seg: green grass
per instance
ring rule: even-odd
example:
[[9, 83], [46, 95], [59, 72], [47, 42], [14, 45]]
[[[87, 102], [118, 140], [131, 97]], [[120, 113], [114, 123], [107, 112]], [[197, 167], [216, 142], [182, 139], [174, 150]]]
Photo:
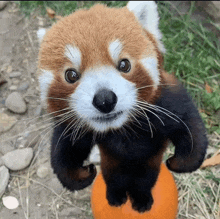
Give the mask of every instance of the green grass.
[[81, 8], [89, 8], [95, 4], [96, 3], [100, 3], [105, 4], [110, 7], [121, 7], [126, 5], [126, 2], [124, 1], [19, 1], [18, 3], [20, 7], [20, 9], [25, 15], [29, 16], [33, 11], [37, 9], [40, 13], [41, 15], [45, 15], [46, 13], [46, 8], [48, 7], [52, 9], [56, 12], [57, 15], [59, 15], [63, 16], [68, 15], [76, 10], [76, 9]]
[[[188, 90], [196, 102], [197, 106], [204, 112], [201, 114], [205, 122], [207, 128], [210, 133], [214, 131], [220, 134], [220, 128], [218, 119], [215, 118], [215, 114], [220, 108], [220, 46], [217, 38], [214, 34], [203, 27], [202, 24], [191, 20], [190, 16], [195, 9], [194, 1], [191, 3], [191, 7], [188, 14], [182, 15], [177, 9], [170, 5], [171, 4], [167, 2], [162, 4], [159, 3], [160, 25], [160, 29], [163, 34], [163, 41], [167, 50], [164, 60], [165, 69], [170, 73], [174, 72], [175, 74]], [[208, 93], [205, 89], [205, 83], [209, 84], [213, 90], [213, 93]], [[180, 16], [174, 16], [173, 11], [178, 13]], [[209, 20], [205, 22], [213, 22]]]
[[[159, 2], [158, 6], [160, 17], [160, 29], [163, 34], [163, 41], [167, 51], [164, 57], [164, 62], [165, 70], [170, 73], [174, 73], [185, 86], [191, 94], [197, 105], [205, 122], [207, 130], [211, 133], [215, 131], [220, 134], [220, 121], [216, 118], [215, 114], [220, 108], [220, 54], [219, 56], [220, 47], [217, 39], [212, 32], [207, 30], [199, 23], [192, 21], [190, 16], [195, 9], [195, 2], [191, 2], [191, 7], [189, 11], [186, 15], [181, 15], [181, 13], [168, 2]], [[47, 6], [52, 9], [58, 14], [64, 16], [73, 12], [77, 9], [83, 7], [88, 8], [98, 2], [92, 1], [20, 1], [18, 3], [22, 12], [29, 16], [31, 12], [37, 9], [41, 15], [45, 15]], [[110, 7], [121, 7], [126, 5], [127, 1], [104, 1], [99, 3], [107, 4]], [[208, 93], [205, 89], [205, 83], [209, 84], [213, 90], [213, 93]], [[179, 15], [177, 17], [174, 13]], [[213, 21], [206, 21], [211, 23]]]

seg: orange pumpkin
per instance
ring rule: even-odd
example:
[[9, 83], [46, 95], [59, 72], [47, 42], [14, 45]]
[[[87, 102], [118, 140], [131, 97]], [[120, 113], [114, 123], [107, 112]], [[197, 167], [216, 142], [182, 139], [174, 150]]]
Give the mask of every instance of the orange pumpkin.
[[177, 215], [178, 203], [178, 193], [176, 185], [174, 179], [172, 175], [165, 165], [166, 164], [162, 164], [158, 179], [155, 185], [152, 190], [152, 194], [154, 199], [154, 202], [151, 210], [143, 213], [139, 213], [132, 209], [130, 199], [123, 205], [119, 207], [114, 207], [109, 205], [106, 196], [106, 185], [100, 172], [94, 182], [92, 190], [91, 203], [92, 212], [95, 219], [114, 219], [112, 218], [121, 219], [175, 219]]

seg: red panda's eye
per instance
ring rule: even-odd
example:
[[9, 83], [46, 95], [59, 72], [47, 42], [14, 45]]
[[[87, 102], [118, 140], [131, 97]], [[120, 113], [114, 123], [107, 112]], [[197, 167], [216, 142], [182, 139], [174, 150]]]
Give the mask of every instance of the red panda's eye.
[[126, 73], [130, 71], [131, 67], [131, 65], [128, 59], [123, 59], [119, 61], [118, 70], [123, 72]]
[[66, 81], [70, 83], [74, 83], [80, 78], [80, 74], [74, 69], [67, 69], [65, 73], [65, 77]]

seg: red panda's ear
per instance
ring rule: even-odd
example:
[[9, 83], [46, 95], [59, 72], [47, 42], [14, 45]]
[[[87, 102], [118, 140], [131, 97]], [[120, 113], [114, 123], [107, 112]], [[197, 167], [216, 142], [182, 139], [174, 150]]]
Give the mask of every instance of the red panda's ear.
[[134, 13], [135, 16], [144, 29], [153, 34], [155, 38], [157, 41], [159, 49], [161, 52], [165, 53], [165, 49], [164, 46], [161, 41], [162, 35], [160, 31], [158, 26], [159, 24], [159, 15], [157, 9], [157, 3], [156, 5], [155, 1], [129, 1], [127, 5], [128, 10]]

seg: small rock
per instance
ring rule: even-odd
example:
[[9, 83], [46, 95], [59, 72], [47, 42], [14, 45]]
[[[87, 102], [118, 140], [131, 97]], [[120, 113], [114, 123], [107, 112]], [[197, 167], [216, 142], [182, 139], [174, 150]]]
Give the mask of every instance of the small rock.
[[17, 86], [15, 85], [13, 85], [8, 88], [10, 89], [8, 90], [13, 91], [17, 90]]
[[8, 169], [4, 166], [1, 166], [0, 169], [0, 197], [3, 195], [8, 184], [9, 178], [9, 173]]
[[62, 192], [63, 188], [62, 184], [60, 182], [57, 178], [52, 178], [49, 182], [48, 186], [49, 184], [50, 188], [54, 190], [54, 192], [57, 192], [55, 193], [60, 194]]
[[12, 151], [16, 149], [10, 144], [6, 142], [2, 142], [4, 143], [1, 143], [0, 148], [0, 153], [4, 154], [3, 155], [7, 154], [7, 153]]
[[48, 175], [49, 171], [48, 167], [46, 167], [42, 165], [43, 166], [40, 166], [37, 170], [37, 176], [41, 178], [44, 178]]
[[19, 205], [18, 199], [12, 196], [7, 196], [2, 198], [3, 204], [7, 209], [16, 209]]
[[12, 84], [17, 85], [20, 83], [20, 80], [16, 78], [13, 78], [12, 80]]
[[21, 73], [19, 72], [13, 72], [9, 74], [9, 77], [12, 78], [16, 78], [21, 76]]
[[2, 157], [2, 159], [6, 167], [7, 167], [11, 170], [17, 171], [25, 168], [29, 165], [33, 157], [33, 149], [31, 148], [25, 148], [23, 149], [18, 149], [10, 152], [6, 154]]
[[25, 102], [20, 94], [21, 93], [15, 92], [14, 92], [10, 94], [7, 98], [5, 102], [6, 107], [10, 110], [16, 113], [24, 113], [27, 109], [26, 103]]
[[82, 210], [78, 208], [76, 208], [70, 207], [72, 208], [67, 208], [63, 209], [60, 213], [60, 216], [66, 216], [70, 218], [73, 218], [70, 216], [74, 216], [81, 215], [82, 214]]
[[29, 83], [28, 82], [24, 82], [19, 86], [18, 90], [20, 91], [24, 91], [28, 89], [29, 87]]
[[4, 9], [6, 6], [8, 2], [9, 1], [0, 1], [0, 11]]
[[15, 124], [17, 120], [16, 117], [8, 116], [8, 115], [4, 113], [0, 113], [0, 133], [7, 131]]

